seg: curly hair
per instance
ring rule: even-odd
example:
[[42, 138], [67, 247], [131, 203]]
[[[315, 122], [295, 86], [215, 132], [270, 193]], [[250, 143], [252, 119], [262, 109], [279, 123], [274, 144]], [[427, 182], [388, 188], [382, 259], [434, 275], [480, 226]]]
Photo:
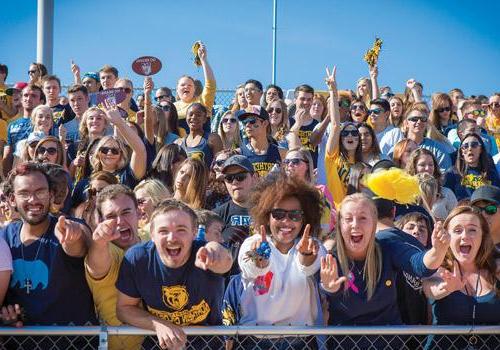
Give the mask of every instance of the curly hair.
[[311, 225], [311, 235], [317, 237], [321, 229], [320, 224], [323, 208], [319, 192], [314, 186], [307, 183], [300, 179], [288, 178], [281, 174], [276, 178], [268, 177], [256, 186], [252, 192], [250, 201], [251, 205], [250, 213], [256, 228], [262, 225], [269, 226], [270, 216], [270, 212], [277, 203], [285, 199], [292, 198], [296, 198], [300, 203], [304, 214], [300, 237], [306, 224]]

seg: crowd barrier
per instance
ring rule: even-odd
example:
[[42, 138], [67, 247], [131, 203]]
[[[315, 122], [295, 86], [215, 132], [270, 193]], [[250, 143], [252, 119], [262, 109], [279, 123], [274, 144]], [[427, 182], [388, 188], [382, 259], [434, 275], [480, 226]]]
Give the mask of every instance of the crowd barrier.
[[[201, 350], [206, 349], [278, 349], [298, 349], [302, 350], [313, 349], [395, 349], [399, 350], [412, 349], [500, 349], [500, 325], [496, 326], [479, 326], [472, 328], [468, 326], [385, 326], [363, 327], [288, 327], [278, 326], [266, 327], [262, 326], [248, 327], [227, 326], [211, 327], [184, 327], [188, 339], [185, 349]], [[132, 327], [46, 327], [0, 328], [0, 349], [60, 350], [121, 349], [160, 349], [154, 332]]]

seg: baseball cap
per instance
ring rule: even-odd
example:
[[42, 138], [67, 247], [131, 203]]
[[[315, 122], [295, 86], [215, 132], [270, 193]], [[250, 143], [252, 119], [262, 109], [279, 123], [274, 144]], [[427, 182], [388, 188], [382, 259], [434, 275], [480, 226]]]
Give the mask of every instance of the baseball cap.
[[243, 121], [245, 119], [249, 117], [257, 117], [263, 120], [269, 120], [269, 115], [267, 111], [263, 107], [256, 105], [251, 105], [245, 110], [240, 110], [236, 111], [235, 116], [239, 121]]
[[17, 91], [22, 91], [28, 84], [25, 82], [17, 82], [11, 87], [6, 89], [5, 92], [7, 95], [12, 96], [14, 92], [14, 91], [19, 90]]
[[241, 168], [250, 173], [254, 173], [254, 169], [252, 164], [249, 159], [245, 156], [241, 155], [233, 155], [226, 160], [223, 165], [221, 172], [224, 173], [228, 168], [232, 166], [236, 166]]
[[474, 204], [480, 201], [485, 201], [493, 203], [499, 206], [500, 202], [500, 188], [495, 186], [489, 185], [485, 185], [480, 187], [474, 191], [471, 197], [471, 204], [475, 205]]
[[97, 72], [86, 72], [83, 76], [82, 81], [84, 77], [85, 78], [89, 78], [93, 79], [98, 82], [100, 82], [99, 75]]
[[30, 145], [31, 143], [38, 142], [46, 136], [44, 132], [31, 132], [28, 137], [27, 140], [27, 144]]

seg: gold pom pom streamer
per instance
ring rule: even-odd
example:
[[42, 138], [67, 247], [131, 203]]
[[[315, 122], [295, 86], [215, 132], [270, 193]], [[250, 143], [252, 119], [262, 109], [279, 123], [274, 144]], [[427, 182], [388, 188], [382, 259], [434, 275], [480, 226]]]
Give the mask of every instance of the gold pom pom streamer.
[[199, 67], [200, 66], [202, 65], [201, 62], [200, 58], [198, 54], [198, 51], [200, 47], [201, 46], [200, 41], [196, 41], [193, 45], [192, 48], [192, 52], [194, 56], [193, 61], [194, 59], [194, 64]]
[[371, 68], [377, 64], [383, 41], [379, 38], [376, 38], [372, 48], [367, 51], [364, 56], [364, 59], [368, 64]]
[[363, 177], [363, 184], [373, 192], [377, 197], [393, 201], [400, 204], [412, 204], [416, 203], [420, 195], [420, 191], [418, 177], [409, 175], [404, 171], [398, 168], [392, 168], [388, 170], [381, 170]]

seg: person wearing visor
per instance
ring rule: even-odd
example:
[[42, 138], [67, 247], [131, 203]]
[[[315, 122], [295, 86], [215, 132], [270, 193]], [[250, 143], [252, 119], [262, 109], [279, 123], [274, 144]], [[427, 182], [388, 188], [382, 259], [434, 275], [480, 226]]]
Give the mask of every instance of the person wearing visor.
[[244, 131], [248, 139], [239, 150], [240, 153], [248, 158], [252, 164], [255, 171], [260, 177], [266, 176], [271, 170], [275, 164], [279, 164], [286, 154], [285, 150], [279, 149], [277, 145], [269, 142], [268, 133], [269, 127], [269, 114], [265, 109], [259, 106], [253, 105], [246, 110], [240, 110], [235, 113], [236, 118], [243, 124]]

